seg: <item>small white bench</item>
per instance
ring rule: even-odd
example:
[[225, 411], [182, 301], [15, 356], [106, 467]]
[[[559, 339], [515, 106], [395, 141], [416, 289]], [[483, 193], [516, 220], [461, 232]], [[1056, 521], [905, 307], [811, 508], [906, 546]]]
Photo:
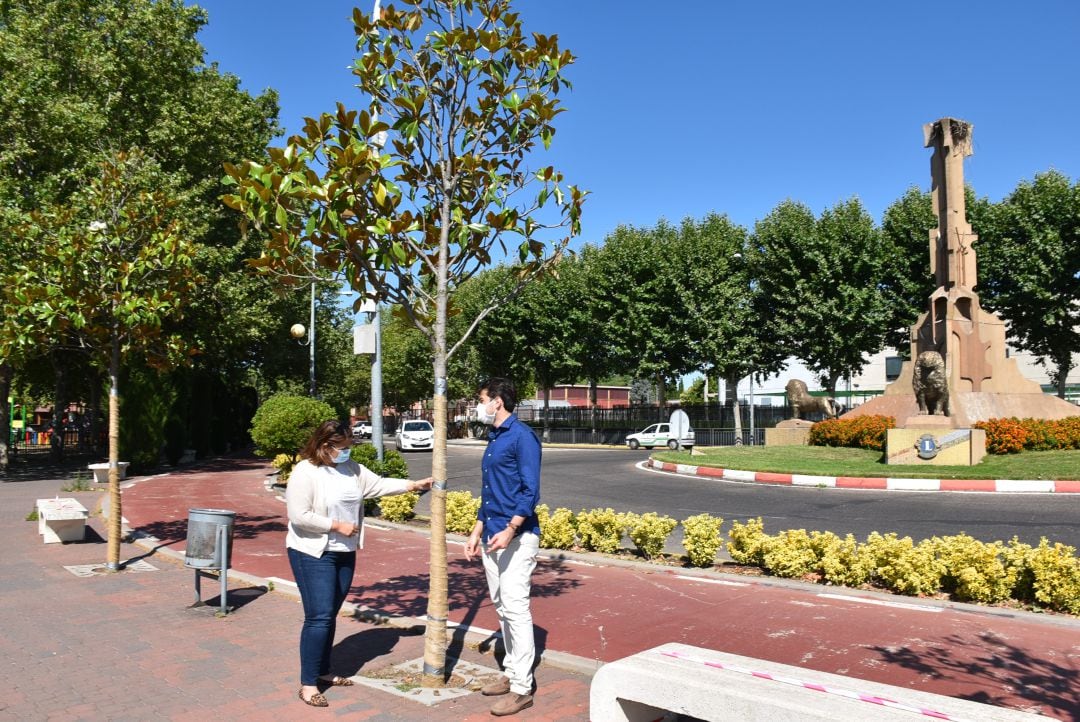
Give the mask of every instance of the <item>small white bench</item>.
[[916, 720], [931, 717], [999, 722], [1046, 719], [1037, 715], [914, 690], [680, 644], [670, 643], [604, 665], [594, 676], [590, 688], [590, 719], [594, 722], [652, 722], [671, 712], [704, 720], [738, 720], [742, 722], [793, 722], [809, 720]]
[[[88, 467], [94, 475], [94, 482], [97, 484], [108, 484], [109, 463], [99, 463], [89, 464]], [[126, 479], [127, 468], [131, 462], [117, 462], [120, 480]]]
[[38, 532], [44, 536], [44, 543], [54, 543], [74, 541], [83, 541], [85, 534], [85, 527], [88, 516], [88, 510], [74, 498], [54, 498], [52, 499], [38, 499], [36, 503], [38, 516]]

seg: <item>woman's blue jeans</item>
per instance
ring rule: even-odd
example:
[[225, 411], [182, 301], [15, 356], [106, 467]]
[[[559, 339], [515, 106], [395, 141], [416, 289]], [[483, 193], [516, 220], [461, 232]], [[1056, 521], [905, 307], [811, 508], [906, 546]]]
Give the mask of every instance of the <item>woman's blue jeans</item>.
[[328, 675], [331, 651], [335, 637], [336, 619], [350, 588], [355, 569], [356, 553], [326, 551], [318, 558], [288, 547], [287, 552], [294, 577], [300, 592], [305, 617], [300, 638], [301, 685], [317, 685], [318, 677]]

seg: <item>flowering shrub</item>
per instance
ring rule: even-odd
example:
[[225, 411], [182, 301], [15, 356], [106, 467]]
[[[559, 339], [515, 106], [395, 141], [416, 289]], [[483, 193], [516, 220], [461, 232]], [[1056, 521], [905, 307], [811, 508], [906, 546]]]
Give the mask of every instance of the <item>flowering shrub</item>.
[[887, 429], [895, 428], [895, 418], [890, 416], [874, 415], [863, 415], [848, 419], [828, 419], [814, 424], [810, 430], [809, 445], [860, 448], [883, 451], [885, 445]]
[[1019, 453], [1024, 448], [1028, 435], [1026, 430], [1017, 418], [1002, 418], [976, 422], [974, 428], [983, 429], [986, 434], [986, 449], [988, 453], [997, 454]]
[[988, 453], [995, 454], [1019, 453], [1024, 450], [1038, 451], [1080, 448], [1080, 417], [1075, 417], [1053, 420], [1027, 418], [999, 418], [976, 422], [973, 427], [986, 431], [986, 449]]

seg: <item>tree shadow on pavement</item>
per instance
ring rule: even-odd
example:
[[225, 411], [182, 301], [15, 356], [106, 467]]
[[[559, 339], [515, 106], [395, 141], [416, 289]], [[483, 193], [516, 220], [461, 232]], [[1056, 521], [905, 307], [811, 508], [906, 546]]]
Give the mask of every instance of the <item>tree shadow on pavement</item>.
[[[918, 651], [880, 647], [869, 647], [881, 655], [882, 660], [936, 679], [951, 679], [983, 687], [979, 692], [956, 696], [973, 701], [998, 706], [1021, 707], [1031, 712], [1030, 706], [1037, 705], [1041, 714], [1068, 719], [1080, 719], [1080, 671], [1074, 666], [1064, 666], [1048, 659], [1032, 657], [1027, 651], [1013, 646], [991, 632], [983, 632], [977, 641], [952, 635], [946, 637], [941, 645]], [[1011, 694], [995, 693], [995, 690], [1011, 690]]]
[[370, 663], [389, 654], [396, 646], [401, 638], [423, 635], [424, 631], [422, 626], [404, 628], [386, 627], [371, 628], [344, 638], [333, 647], [331, 654], [331, 668], [335, 673], [345, 676], [353, 676]]
[[[450, 637], [446, 657], [455, 659], [461, 656], [465, 642], [465, 629], [472, 626], [481, 607], [491, 604], [486, 580], [481, 563], [458, 559], [448, 561], [448, 600], [451, 617], [456, 620], [460, 616], [459, 626], [447, 629]], [[353, 601], [388, 615], [418, 617], [426, 614], [429, 585], [429, 574], [416, 574], [390, 578], [351, 591]], [[561, 596], [580, 586], [581, 582], [563, 562], [551, 560], [540, 560], [533, 578], [531, 599]], [[547, 631], [535, 626], [538, 661], [545, 648]], [[485, 651], [496, 642], [494, 635], [481, 643], [481, 651]]]
[[[287, 525], [281, 516], [247, 516], [238, 514], [234, 522], [233, 535], [234, 539], [253, 539], [268, 533], [283, 533], [287, 531]], [[187, 539], [188, 518], [168, 521], [155, 521], [139, 526], [136, 531], [141, 534], [151, 536], [159, 540], [173, 542]]]
[[97, 460], [96, 456], [86, 454], [68, 453], [61, 461], [52, 461], [47, 452], [36, 452], [28, 453], [22, 452], [10, 460], [6, 470], [0, 471], [0, 482], [23, 482], [49, 480], [72, 480], [81, 475], [86, 480], [92, 476], [86, 465]]

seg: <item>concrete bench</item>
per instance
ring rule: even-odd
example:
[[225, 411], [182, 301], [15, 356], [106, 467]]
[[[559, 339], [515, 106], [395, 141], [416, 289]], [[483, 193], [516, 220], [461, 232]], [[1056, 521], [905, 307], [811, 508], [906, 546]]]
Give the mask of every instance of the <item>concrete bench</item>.
[[590, 717], [593, 722], [651, 722], [665, 717], [665, 713], [688, 715], [701, 720], [738, 720], [742, 722], [792, 722], [810, 720], [911, 720], [920, 718], [963, 719], [995, 722], [1046, 719], [1036, 715], [969, 701], [680, 644], [670, 643], [604, 665], [593, 677], [590, 690]]
[[52, 499], [38, 499], [36, 503], [38, 516], [38, 532], [44, 536], [44, 543], [53, 543], [73, 541], [83, 541], [85, 534], [85, 527], [88, 516], [88, 510], [74, 498], [54, 498]]
[[[89, 464], [88, 467], [94, 475], [94, 482], [97, 484], [108, 484], [109, 463], [99, 463]], [[117, 462], [120, 480], [126, 479], [127, 468], [131, 462]]]

